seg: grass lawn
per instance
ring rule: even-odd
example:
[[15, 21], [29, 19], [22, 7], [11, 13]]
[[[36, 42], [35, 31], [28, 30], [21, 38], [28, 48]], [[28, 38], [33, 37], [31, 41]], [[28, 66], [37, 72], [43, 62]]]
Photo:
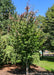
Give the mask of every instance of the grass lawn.
[[40, 64], [36, 64], [39, 66], [45, 68], [45, 69], [50, 71], [54, 71], [54, 62], [49, 61], [45, 60], [42, 60], [38, 63]]
[[38, 63], [34, 60], [33, 64], [35, 64], [39, 66], [44, 68], [49, 71], [54, 72], [54, 57], [45, 56], [44, 58], [43, 56], [43, 60], [42, 58]]

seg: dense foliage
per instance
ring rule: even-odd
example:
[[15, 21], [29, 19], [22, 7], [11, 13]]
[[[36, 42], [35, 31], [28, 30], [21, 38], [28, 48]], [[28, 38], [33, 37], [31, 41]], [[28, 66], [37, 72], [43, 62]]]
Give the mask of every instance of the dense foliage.
[[[42, 49], [43, 50], [45, 47], [44, 47], [45, 42], [48, 39], [46, 38], [46, 33], [43, 33], [47, 31], [45, 30], [46, 28], [44, 29], [45, 26], [43, 24], [44, 21], [43, 20], [45, 20], [45, 18], [43, 16], [36, 17], [36, 15], [35, 15], [36, 13], [32, 11], [29, 12], [29, 7], [28, 6], [26, 7], [26, 12], [20, 15], [17, 15], [17, 13], [14, 13], [15, 7], [13, 4], [11, 0], [6, 0], [4, 1], [4, 0], [1, 0], [1, 2], [0, 2], [0, 9], [1, 11], [0, 11], [0, 64], [8, 64], [9, 62], [13, 64], [15, 64], [18, 63], [19, 61], [22, 62], [23, 65], [29, 66], [30, 64], [32, 64], [33, 58], [32, 58], [32, 55], [36, 54], [36, 52], [39, 52], [39, 50], [41, 50]], [[50, 41], [51, 43], [50, 44], [52, 45], [50, 47], [52, 46], [53, 49], [53, 40], [54, 40], [53, 38], [53, 32], [52, 32], [52, 34], [51, 34], [51, 30], [53, 31], [52, 25], [54, 25], [53, 22], [54, 21], [53, 16], [52, 16], [49, 18], [49, 16], [48, 15], [50, 15], [50, 14], [53, 15], [53, 13], [51, 14], [51, 12], [54, 12], [53, 9], [54, 6], [49, 10], [50, 11], [50, 13], [48, 12], [47, 13], [49, 13], [49, 14], [46, 14], [47, 16], [46, 16], [46, 21], [48, 21], [46, 22], [47, 23], [47, 28], [49, 27], [49, 28], [51, 28], [49, 32], [49, 29], [48, 29], [48, 32], [46, 32], [50, 34], [49, 36], [50, 36], [51, 40]], [[51, 10], [52, 9], [52, 11]], [[41, 18], [43, 18], [41, 19]], [[49, 24], [51, 24], [49, 25]], [[51, 25], [51, 27], [50, 26]], [[48, 20], [47, 20], [48, 19]], [[37, 58], [38, 58], [38, 57]]]
[[[15, 7], [12, 2], [12, 0], [0, 0], [0, 28], [3, 32], [3, 34], [7, 34], [5, 33], [9, 32], [10, 27], [9, 23], [10, 25], [10, 17], [12, 15], [13, 17], [14, 13]], [[11, 15], [10, 15], [10, 14], [11, 14]]]
[[48, 33], [48, 38], [46, 42], [49, 50], [53, 51], [54, 49], [54, 4], [50, 9], [49, 7], [47, 13], [46, 11], [45, 23], [45, 27], [44, 32], [47, 33]]

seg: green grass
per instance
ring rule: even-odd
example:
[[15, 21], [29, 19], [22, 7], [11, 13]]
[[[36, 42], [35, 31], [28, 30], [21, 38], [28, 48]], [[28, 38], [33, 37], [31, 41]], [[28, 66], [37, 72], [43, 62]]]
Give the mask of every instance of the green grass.
[[54, 71], [54, 62], [49, 61], [45, 60], [42, 60], [38, 63], [40, 64], [36, 64], [39, 66], [44, 68], [49, 71]]
[[42, 59], [38, 62], [37, 63], [35, 59], [33, 62], [33, 64], [35, 64], [39, 66], [44, 68], [45, 69], [49, 71], [54, 72], [54, 57], [45, 57]]

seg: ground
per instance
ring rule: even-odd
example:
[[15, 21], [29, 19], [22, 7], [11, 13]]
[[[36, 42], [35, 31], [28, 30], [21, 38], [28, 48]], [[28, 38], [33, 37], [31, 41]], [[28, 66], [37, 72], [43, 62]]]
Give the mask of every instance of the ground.
[[[29, 75], [54, 75], [54, 57], [47, 57], [49, 56], [41, 58], [41, 60], [37, 63], [36, 63], [35, 59], [32, 65], [30, 65], [29, 73], [31, 73]], [[9, 65], [0, 66], [3, 68], [0, 68], [0, 75], [25, 75], [26, 71], [25, 73], [25, 70], [24, 66], [23, 68], [21, 64], [13, 65], [7, 64]], [[47, 74], [42, 74], [45, 73]], [[35, 63], [36, 65], [34, 65]], [[37, 64], [38, 66], [36, 66]], [[39, 73], [40, 74], [38, 74], [38, 73]], [[49, 73], [51, 74], [48, 74]]]
[[[17, 67], [16, 65], [5, 65], [1, 68], [0, 69], [0, 75], [22, 75], [20, 74], [25, 75], [25, 69], [21, 69], [21, 67], [18, 63]], [[30, 71], [31, 75], [33, 75], [39, 72], [47, 72], [45, 69], [35, 65], [30, 65]]]

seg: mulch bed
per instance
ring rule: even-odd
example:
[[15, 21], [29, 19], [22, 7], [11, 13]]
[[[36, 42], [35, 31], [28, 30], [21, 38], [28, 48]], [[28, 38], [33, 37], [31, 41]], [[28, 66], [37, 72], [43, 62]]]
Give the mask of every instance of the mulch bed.
[[[26, 74], [24, 67], [22, 70], [21, 65], [17, 64], [17, 67], [16, 65], [12, 65], [8, 64], [9, 65], [5, 65], [1, 68], [0, 69], [0, 75], [25, 75], [25, 72]], [[33, 64], [34, 65], [30, 65], [29, 74], [30, 75], [41, 75], [42, 72], [43, 73], [50, 73], [50, 72], [45, 70], [45, 69], [40, 67]], [[36, 74], [39, 73], [40, 73], [40, 74]], [[51, 75], [53, 75], [52, 73]], [[46, 75], [47, 75], [48, 74], [46, 74]]]

